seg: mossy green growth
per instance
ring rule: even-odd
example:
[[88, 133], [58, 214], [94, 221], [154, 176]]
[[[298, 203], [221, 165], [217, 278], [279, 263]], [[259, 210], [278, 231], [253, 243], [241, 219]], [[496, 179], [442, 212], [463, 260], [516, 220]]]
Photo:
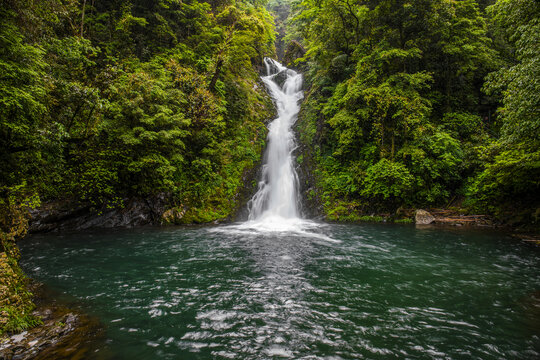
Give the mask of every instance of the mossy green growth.
[[28, 281], [18, 264], [20, 253], [15, 241], [25, 236], [28, 229], [28, 208], [39, 206], [39, 198], [32, 193], [28, 196], [24, 185], [7, 188], [2, 188], [0, 199], [0, 335], [10, 332], [18, 332], [38, 325], [42, 323], [38, 317], [32, 315], [35, 306], [32, 300], [32, 293], [27, 289]]
[[222, 219], [224, 219], [229, 213], [228, 211], [220, 209], [193, 208], [192, 208], [187, 210], [183, 217], [176, 221], [180, 224], [201, 224], [208, 223]]
[[32, 294], [27, 288], [28, 279], [27, 279], [18, 265], [19, 251], [15, 243], [15, 237], [11, 234], [1, 232], [0, 236], [3, 252], [0, 253], [0, 336], [7, 332], [18, 332], [41, 324], [41, 320], [31, 314], [35, 307], [32, 301]]
[[332, 221], [347, 222], [384, 222], [385, 218], [381, 216], [375, 215], [363, 215], [362, 209], [364, 207], [362, 203], [357, 201], [335, 201], [335, 202], [328, 200], [325, 204], [325, 210], [327, 214], [327, 219]]
[[309, 201], [313, 200], [316, 194], [314, 190], [312, 189], [310, 189], [307, 194], [307, 197]]
[[402, 219], [398, 219], [394, 220], [394, 223], [403, 224], [412, 224], [413, 222], [413, 220], [409, 218], [404, 218]]
[[[0, 253], [0, 335], [10, 332], [18, 332], [38, 325], [42, 323], [38, 317], [31, 315], [35, 307], [32, 301], [32, 293], [27, 290], [27, 280], [14, 258], [9, 258], [5, 252]], [[6, 234], [2, 234], [1, 237], [6, 237]]]
[[360, 216], [356, 209], [356, 203], [352, 202], [348, 202], [340, 201], [334, 202], [329, 200], [324, 203], [324, 209], [327, 215], [327, 219], [333, 221], [338, 221], [351, 222], [358, 221]]
[[360, 216], [358, 220], [362, 222], [383, 222], [386, 220], [381, 216], [375, 216], [372, 215], [368, 216]]

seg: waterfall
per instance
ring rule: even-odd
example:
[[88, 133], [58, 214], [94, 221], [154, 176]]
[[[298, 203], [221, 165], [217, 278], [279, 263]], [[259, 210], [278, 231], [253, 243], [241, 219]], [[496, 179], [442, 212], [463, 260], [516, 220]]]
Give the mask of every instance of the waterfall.
[[302, 75], [285, 67], [273, 59], [264, 58], [267, 74], [262, 79], [274, 100], [277, 110], [277, 118], [270, 123], [265, 156], [261, 179], [258, 185], [258, 190], [249, 203], [249, 220], [286, 219], [298, 219], [297, 197], [298, 177], [294, 168], [294, 159], [292, 153], [295, 147], [295, 141], [292, 126], [296, 120], [300, 108], [299, 101], [303, 98], [302, 85]]

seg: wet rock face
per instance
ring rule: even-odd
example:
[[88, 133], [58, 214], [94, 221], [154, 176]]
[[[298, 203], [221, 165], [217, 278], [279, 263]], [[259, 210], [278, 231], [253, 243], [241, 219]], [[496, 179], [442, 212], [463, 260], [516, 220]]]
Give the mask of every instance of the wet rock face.
[[432, 223], [435, 221], [435, 217], [425, 210], [420, 209], [416, 211], [415, 220], [416, 224], [419, 225], [427, 225]]
[[273, 76], [273, 81], [275, 82], [282, 88], [286, 80], [288, 79], [290, 71], [289, 69], [285, 69], [287, 70], [283, 70]]
[[46, 204], [40, 208], [30, 211], [31, 218], [29, 224], [29, 232], [43, 232], [63, 230], [83, 230], [91, 228], [99, 228], [132, 227], [153, 224], [160, 224], [168, 202], [168, 198], [164, 193], [151, 199], [125, 199], [123, 208], [103, 209], [99, 212], [91, 209], [90, 205], [84, 204], [75, 204], [71, 202], [59, 202]]
[[[314, 139], [311, 143], [303, 140], [301, 134], [306, 128], [306, 120], [301, 110], [298, 120], [294, 126], [294, 130], [297, 135], [298, 145], [293, 153], [296, 159], [302, 159], [302, 161], [297, 161], [296, 169], [299, 181], [299, 189], [298, 193], [300, 198], [301, 210], [303, 217], [315, 219], [323, 219], [325, 215], [321, 191], [318, 186], [316, 176], [317, 163], [315, 159], [315, 148], [320, 144], [318, 139]], [[321, 133], [322, 129], [317, 129], [317, 133]]]

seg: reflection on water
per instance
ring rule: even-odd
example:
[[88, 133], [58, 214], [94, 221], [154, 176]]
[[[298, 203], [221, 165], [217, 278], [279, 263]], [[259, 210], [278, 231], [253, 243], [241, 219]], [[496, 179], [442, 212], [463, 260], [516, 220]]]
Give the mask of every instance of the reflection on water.
[[107, 342], [96, 345], [96, 359], [178, 359], [238, 358], [257, 359], [280, 358], [309, 359], [392, 358], [470, 358], [475, 359], [534, 358], [539, 356], [539, 303], [536, 295], [540, 288], [538, 249], [491, 233], [422, 229], [406, 226], [363, 226], [325, 225], [296, 220], [271, 225], [273, 232], [250, 223], [195, 229], [178, 228], [131, 230], [113, 232], [34, 236], [21, 243], [24, 269], [33, 277], [45, 282], [54, 289], [76, 297], [90, 314], [98, 316], [107, 327]]

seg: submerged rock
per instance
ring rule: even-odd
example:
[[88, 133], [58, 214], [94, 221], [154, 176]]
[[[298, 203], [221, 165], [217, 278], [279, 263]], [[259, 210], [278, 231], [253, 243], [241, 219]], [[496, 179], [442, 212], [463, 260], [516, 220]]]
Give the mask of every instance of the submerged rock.
[[425, 210], [419, 209], [416, 211], [415, 219], [415, 223], [418, 225], [427, 225], [433, 223], [435, 219], [435, 217]]

